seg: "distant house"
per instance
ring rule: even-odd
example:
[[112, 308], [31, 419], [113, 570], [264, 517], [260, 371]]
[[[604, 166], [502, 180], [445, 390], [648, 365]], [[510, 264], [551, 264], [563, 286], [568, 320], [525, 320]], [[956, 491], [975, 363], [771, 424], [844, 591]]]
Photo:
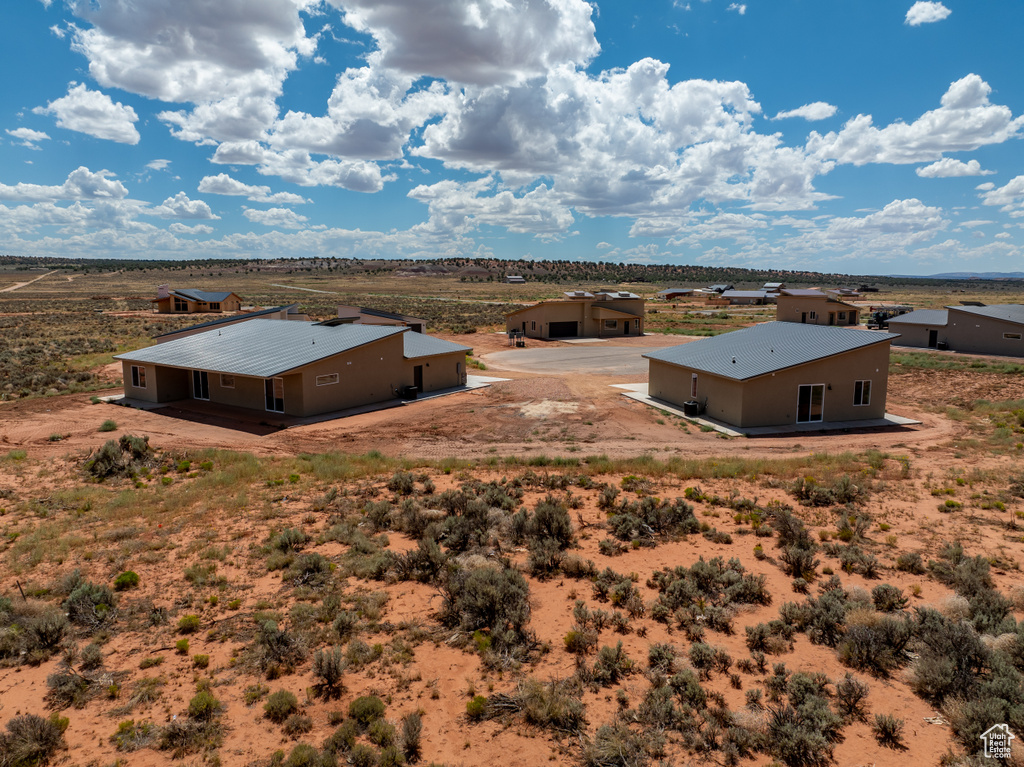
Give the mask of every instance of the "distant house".
[[184, 328], [167, 332], [153, 337], [158, 344], [196, 334], [214, 328], [220, 328], [257, 318], [268, 319], [308, 321], [310, 317], [298, 311], [298, 304], [292, 304], [257, 311], [220, 318]]
[[1020, 357], [1024, 355], [1024, 305], [1016, 304], [981, 306], [949, 306], [941, 310], [917, 310], [888, 320], [889, 327], [901, 334], [901, 345], [928, 348], [948, 349], [965, 353], [986, 354]]
[[885, 417], [889, 347], [894, 335], [863, 330], [770, 322], [644, 354], [649, 360], [649, 396], [677, 405], [698, 402], [707, 416], [739, 427], [752, 427], [871, 420]]
[[427, 320], [410, 316], [387, 312], [371, 308], [340, 305], [337, 310], [337, 318], [356, 324], [405, 326], [417, 333], [426, 333]]
[[833, 294], [813, 289], [783, 289], [776, 299], [777, 306], [776, 317], [778, 321], [806, 324], [858, 326], [860, 309], [855, 305], [841, 301]]
[[413, 386], [422, 393], [466, 384], [465, 355], [471, 348], [412, 332], [406, 327], [343, 324], [334, 326], [311, 322], [254, 319], [114, 356], [122, 362], [125, 396], [157, 404], [189, 399], [294, 416], [311, 416], [396, 399]]
[[606, 337], [642, 335], [644, 331], [645, 302], [639, 295], [623, 291], [599, 291], [595, 293], [580, 290], [566, 292], [564, 300], [545, 301], [517, 310], [506, 315], [506, 328], [508, 332], [517, 331], [530, 338], [551, 339], [581, 337]]
[[507, 275], [504, 281], [508, 284], [525, 284], [526, 282], [525, 278], [520, 275]]
[[694, 291], [692, 288], [670, 288], [658, 292], [656, 295], [657, 298], [665, 300], [670, 300], [681, 297], [689, 297], [693, 295]]
[[157, 313], [218, 313], [226, 311], [239, 311], [241, 306], [241, 300], [238, 295], [233, 292], [215, 292], [192, 289], [172, 289], [165, 284], [157, 287], [157, 298], [151, 299]]
[[763, 290], [771, 292], [777, 292], [781, 290], [786, 288], [786, 283], [782, 282], [766, 282], [762, 287]]
[[775, 294], [772, 294], [765, 290], [726, 290], [716, 296], [712, 296], [710, 300], [714, 303], [726, 302], [730, 305], [761, 305], [769, 303], [775, 299]]
[[733, 290], [734, 286], [731, 284], [726, 284], [717, 284], [711, 285], [706, 288], [706, 292], [717, 293], [721, 293], [728, 290]]

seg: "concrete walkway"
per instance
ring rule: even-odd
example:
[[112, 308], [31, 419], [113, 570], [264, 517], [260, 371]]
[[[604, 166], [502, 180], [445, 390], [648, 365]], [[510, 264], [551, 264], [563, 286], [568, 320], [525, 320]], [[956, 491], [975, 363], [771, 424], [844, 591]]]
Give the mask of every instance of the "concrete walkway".
[[903, 427], [920, 424], [919, 421], [888, 413], [882, 418], [853, 421], [823, 422], [757, 427], [739, 427], [703, 416], [694, 417], [685, 415], [681, 407], [653, 397], [648, 394], [648, 383], [618, 384], [612, 386], [621, 390], [624, 396], [649, 406], [672, 414], [704, 427], [708, 427], [728, 436], [763, 437], [815, 433], [829, 431], [862, 431]]

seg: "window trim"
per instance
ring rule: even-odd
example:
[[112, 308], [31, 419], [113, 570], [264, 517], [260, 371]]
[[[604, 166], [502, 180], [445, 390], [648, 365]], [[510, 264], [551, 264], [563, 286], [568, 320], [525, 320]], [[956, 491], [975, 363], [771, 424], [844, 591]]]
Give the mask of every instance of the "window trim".
[[188, 301], [177, 296], [172, 296], [172, 303], [173, 311], [178, 312], [188, 312]]
[[617, 319], [603, 319], [603, 329], [608, 330], [613, 330], [617, 328]]
[[809, 311], [808, 312], [808, 318], [812, 320], [816, 320], [817, 318], [817, 312], [813, 310]]
[[235, 376], [231, 374], [225, 374], [221, 373], [219, 379], [220, 387], [227, 389], [235, 389]]
[[[796, 424], [807, 423], [824, 423], [824, 404], [826, 385], [825, 383], [816, 383], [814, 384], [798, 384], [798, 391], [797, 413]], [[800, 391], [805, 388], [811, 389], [811, 401], [808, 405], [809, 411], [813, 400], [813, 390], [818, 387], [821, 391], [821, 411], [818, 418], [809, 418], [805, 420], [800, 420]]]
[[315, 377], [315, 386], [321, 386], [335, 385], [340, 383], [340, 374], [336, 372], [332, 373], [319, 375]]
[[853, 406], [858, 407], [869, 406], [871, 402], [871, 397], [872, 379], [862, 379], [854, 382], [854, 393]]
[[146, 367], [141, 365], [131, 365], [131, 372], [132, 388], [147, 389], [146, 371]]

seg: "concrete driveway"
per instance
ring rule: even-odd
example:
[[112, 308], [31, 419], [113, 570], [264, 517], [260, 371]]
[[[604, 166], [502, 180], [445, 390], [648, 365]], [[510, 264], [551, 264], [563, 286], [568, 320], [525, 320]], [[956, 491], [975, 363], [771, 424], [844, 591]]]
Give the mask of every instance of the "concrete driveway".
[[516, 349], [485, 354], [480, 357], [489, 368], [541, 374], [588, 373], [592, 374], [633, 376], [646, 374], [648, 370], [648, 360], [642, 358], [642, 354], [656, 350], [648, 347], [587, 346], [577, 347], [534, 348]]

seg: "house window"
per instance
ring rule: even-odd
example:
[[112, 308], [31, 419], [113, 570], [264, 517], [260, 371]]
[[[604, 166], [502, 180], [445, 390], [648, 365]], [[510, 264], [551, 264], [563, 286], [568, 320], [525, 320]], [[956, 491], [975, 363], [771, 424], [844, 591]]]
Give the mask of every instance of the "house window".
[[283, 378], [279, 377], [275, 377], [270, 379], [265, 379], [265, 390], [266, 410], [270, 412], [276, 412], [283, 413], [285, 409], [284, 406], [284, 385]]
[[615, 329], [617, 325], [617, 320], [604, 320], [604, 329]]
[[816, 311], [810, 311], [809, 313], [809, 317], [812, 321], [813, 320], [817, 319]]
[[328, 374], [316, 376], [315, 382], [317, 386], [322, 386], [338, 384], [340, 379], [338, 373], [334, 373], [332, 374]]
[[208, 371], [192, 370], [193, 388], [193, 398], [197, 400], [210, 400], [209, 390]]
[[131, 370], [132, 386], [135, 388], [139, 388], [143, 389], [147, 388], [146, 379], [146, 368], [143, 366], [136, 366], [132, 365]]
[[846, 320], [846, 312], [839, 312], [838, 315], [839, 320], [842, 321]]
[[235, 375], [220, 374], [220, 386], [224, 388], [235, 389]]
[[855, 382], [854, 395], [854, 406], [865, 406], [870, 405], [871, 385], [871, 380], [859, 380]]
[[188, 306], [187, 301], [177, 297], [174, 297], [173, 300], [174, 307], [174, 311], [179, 312], [188, 312]]
[[638, 331], [639, 327], [639, 319], [634, 319], [634, 329]]
[[209, 304], [209, 309], [212, 311], [218, 311], [222, 308], [220, 302], [213, 302]]
[[691, 376], [691, 384], [690, 395], [691, 399], [696, 398], [697, 396], [698, 380], [698, 376], [695, 372]]
[[1021, 340], [1023, 334], [1019, 333], [1003, 333], [1003, 338], [1009, 340]]
[[536, 330], [536, 323], [535, 321], [531, 321], [531, 330]]
[[797, 423], [823, 422], [823, 405], [825, 384], [814, 384], [812, 385], [799, 385], [798, 393]]

